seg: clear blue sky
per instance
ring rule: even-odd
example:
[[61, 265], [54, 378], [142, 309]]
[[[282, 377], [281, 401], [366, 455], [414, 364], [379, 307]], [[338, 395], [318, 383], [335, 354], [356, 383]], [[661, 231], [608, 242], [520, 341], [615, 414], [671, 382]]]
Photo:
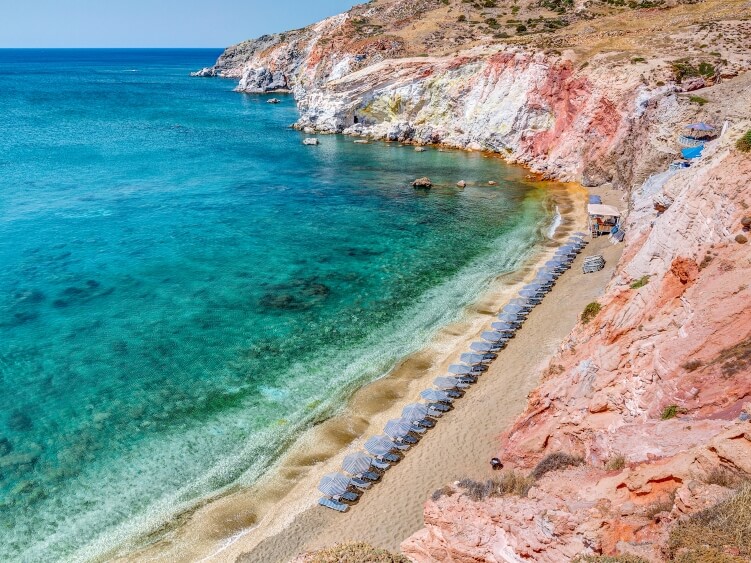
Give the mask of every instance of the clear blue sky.
[[339, 13], [365, 0], [266, 0], [0, 0], [0, 48], [41, 47], [223, 47], [267, 33], [302, 27], [328, 16]]

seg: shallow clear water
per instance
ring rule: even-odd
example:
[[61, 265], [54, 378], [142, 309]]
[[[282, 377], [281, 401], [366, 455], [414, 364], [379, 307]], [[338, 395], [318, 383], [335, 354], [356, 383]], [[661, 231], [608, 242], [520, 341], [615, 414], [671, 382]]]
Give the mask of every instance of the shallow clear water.
[[[427, 151], [381, 144], [358, 145], [343, 137], [321, 137], [320, 147], [303, 147], [301, 134], [286, 127], [296, 119], [294, 100], [286, 96], [278, 106], [232, 92], [232, 82], [189, 78], [188, 71], [211, 64], [219, 51], [0, 51], [0, 384], [0, 560], [32, 561], [88, 558], [233, 481], [252, 482], [303, 428], [335, 413], [353, 389], [384, 374], [401, 357], [421, 347], [440, 327], [455, 319], [497, 273], [512, 270], [535, 249], [554, 214], [542, 190], [523, 184], [521, 171], [475, 153]], [[439, 185], [429, 192], [413, 190], [408, 182], [426, 174]], [[455, 189], [458, 179], [500, 185]]]

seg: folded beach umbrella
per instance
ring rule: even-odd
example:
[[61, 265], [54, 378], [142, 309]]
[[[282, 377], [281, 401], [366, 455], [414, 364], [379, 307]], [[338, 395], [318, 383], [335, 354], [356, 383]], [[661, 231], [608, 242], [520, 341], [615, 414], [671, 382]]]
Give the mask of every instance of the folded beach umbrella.
[[469, 365], [476, 365], [485, 363], [491, 361], [496, 358], [495, 354], [464, 353], [463, 353], [460, 357], [461, 361]]
[[409, 435], [412, 430], [410, 423], [400, 418], [389, 420], [384, 427], [384, 433], [392, 439], [398, 439]]
[[426, 389], [419, 394], [423, 399], [434, 402], [451, 402], [454, 400], [443, 391], [432, 389]]
[[396, 445], [387, 437], [383, 435], [379, 435], [371, 438], [365, 442], [364, 447], [370, 453], [377, 456], [383, 456], [389, 453], [396, 448]]
[[496, 332], [492, 331], [486, 331], [481, 334], [481, 337], [485, 340], [489, 342], [496, 343], [505, 342], [509, 340], [510, 336], [505, 333]]
[[355, 475], [360, 475], [369, 471], [373, 466], [373, 459], [365, 454], [360, 452], [356, 452], [345, 457], [342, 463], [343, 469], [349, 473]]
[[453, 364], [448, 367], [448, 372], [455, 375], [471, 375], [477, 373], [478, 370], [469, 366], [458, 364]]
[[405, 406], [402, 411], [402, 415], [404, 419], [410, 422], [416, 422], [420, 421], [424, 419], [428, 416], [429, 408], [427, 405], [420, 403], [412, 403]]
[[324, 476], [321, 480], [318, 486], [319, 491], [330, 497], [334, 497], [339, 496], [346, 492], [351, 482], [351, 478], [340, 473], [331, 473]]
[[438, 377], [433, 382], [436, 387], [442, 390], [460, 389], [464, 389], [470, 386], [468, 384], [464, 383], [457, 379], [452, 377]]

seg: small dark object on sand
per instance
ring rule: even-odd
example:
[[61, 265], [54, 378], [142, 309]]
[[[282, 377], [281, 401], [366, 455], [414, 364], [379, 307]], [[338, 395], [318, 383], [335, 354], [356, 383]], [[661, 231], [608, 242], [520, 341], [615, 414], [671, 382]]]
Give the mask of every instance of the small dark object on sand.
[[503, 465], [500, 459], [496, 457], [495, 457], [491, 459], [490, 463], [493, 470], [499, 470], [503, 468]]

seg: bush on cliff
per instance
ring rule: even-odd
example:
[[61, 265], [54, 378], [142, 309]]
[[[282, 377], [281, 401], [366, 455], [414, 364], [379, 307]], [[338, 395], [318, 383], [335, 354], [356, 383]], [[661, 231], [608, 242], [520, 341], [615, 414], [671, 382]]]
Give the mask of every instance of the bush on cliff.
[[617, 555], [595, 555], [579, 556], [571, 563], [650, 563], [649, 560], [637, 556], [626, 554], [621, 554]]
[[708, 509], [694, 514], [687, 519], [679, 522], [671, 531], [668, 544], [668, 550], [672, 560], [682, 563], [696, 563], [705, 562], [732, 563], [749, 560], [751, 556], [751, 484], [745, 484], [730, 498]]
[[457, 485], [466, 491], [466, 495], [472, 500], [477, 501], [490, 497], [500, 497], [512, 494], [521, 497], [526, 497], [529, 490], [534, 484], [534, 478], [512, 470], [503, 472], [500, 476], [481, 482], [466, 478], [459, 481]]
[[738, 140], [736, 144], [736, 148], [740, 151], [746, 153], [751, 151], [751, 130], [749, 130]]
[[562, 452], [555, 452], [550, 454], [540, 461], [534, 469], [531, 474], [535, 479], [539, 479], [547, 473], [553, 471], [564, 469], [569, 467], [578, 466], [584, 463], [584, 459], [579, 456], [575, 456]]
[[597, 314], [601, 311], [602, 307], [598, 302], [592, 302], [587, 305], [584, 310], [581, 316], [582, 323], [587, 324], [593, 319], [595, 318]]

